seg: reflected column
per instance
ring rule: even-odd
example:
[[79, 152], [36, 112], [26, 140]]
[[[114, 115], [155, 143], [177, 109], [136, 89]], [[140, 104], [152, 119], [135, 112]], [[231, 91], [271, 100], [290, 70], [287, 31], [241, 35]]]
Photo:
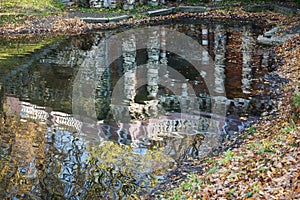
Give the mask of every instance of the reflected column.
[[216, 25], [214, 39], [215, 45], [214, 49], [215, 59], [215, 70], [214, 74], [215, 80], [214, 85], [215, 83], [214, 91], [216, 92], [216, 96], [213, 97], [213, 101], [212, 106], [214, 106], [214, 108], [212, 108], [216, 114], [224, 114], [224, 110], [226, 109], [226, 101], [227, 99], [225, 95], [225, 65], [226, 45], [226, 32], [223, 26], [224, 25]]
[[137, 84], [136, 75], [136, 46], [135, 35], [131, 35], [129, 39], [128, 40], [124, 40], [122, 44], [123, 67], [124, 77], [124, 101], [123, 99], [124, 104], [128, 105], [132, 102], [134, 102], [134, 100], [136, 93], [136, 82]]
[[245, 26], [243, 27], [242, 38], [242, 54], [243, 58], [242, 65], [242, 89], [243, 93], [248, 94], [250, 93], [251, 85], [251, 81], [252, 77], [251, 74], [252, 68], [251, 70], [252, 59], [254, 40], [254, 39], [250, 31], [250, 27], [249, 26]]
[[[202, 49], [202, 53], [201, 64], [204, 68], [209, 67], [209, 63], [210, 57], [208, 51], [208, 30], [207, 26], [203, 25], [202, 26], [202, 46], [206, 48], [204, 48]], [[202, 71], [201, 73], [203, 73]]]
[[[213, 83], [215, 95], [211, 94], [212, 98], [211, 108], [214, 114], [218, 114], [223, 115], [226, 108], [226, 101], [227, 99], [225, 95], [225, 66], [226, 44], [226, 38], [227, 40], [226, 32], [223, 25], [217, 24], [214, 31], [214, 53], [215, 57], [214, 62], [214, 85]], [[206, 135], [203, 141], [203, 144], [200, 151], [202, 153], [207, 153], [211, 152], [220, 145], [221, 137], [221, 131], [220, 127], [222, 127], [224, 122], [221, 120], [215, 119], [215, 117], [210, 118], [209, 126], [207, 132], [212, 133]], [[204, 145], [208, 143], [210, 145]], [[205, 29], [204, 32], [205, 34]]]
[[120, 95], [117, 100], [116, 99], [118, 105], [112, 105], [113, 107], [113, 112], [115, 119], [119, 119], [118, 120], [122, 119], [122, 122], [128, 122], [132, 119], [131, 118], [129, 111], [130, 107], [134, 104], [134, 99], [136, 95], [136, 83], [137, 85], [136, 70], [137, 65], [136, 62], [136, 39], [134, 33], [127, 38], [128, 39], [123, 39], [122, 44], [122, 52], [123, 64], [122, 62], [123, 70], [123, 76], [121, 80], [123, 82], [118, 86], [121, 88], [114, 88], [114, 90], [118, 90]]
[[96, 94], [95, 98], [97, 111], [97, 118], [101, 120], [106, 118], [109, 110], [110, 98], [110, 68], [108, 64], [108, 49], [109, 49], [106, 38], [109, 37], [109, 33], [105, 33], [105, 38], [97, 45], [98, 51], [95, 58], [96, 66], [97, 81], [96, 84]]
[[215, 42], [214, 55], [215, 53], [215, 71], [214, 75], [215, 79], [215, 86], [214, 91], [217, 93], [221, 93], [222, 95], [225, 91], [224, 85], [225, 83], [225, 67], [224, 60], [225, 62], [226, 44], [226, 33], [224, 29], [223, 25], [216, 25], [214, 38]]
[[[95, 107], [90, 105], [100, 105], [95, 103], [100, 99], [95, 97], [100, 94], [95, 93], [97, 86], [97, 90], [102, 89], [101, 83], [95, 80], [100, 80], [105, 69], [105, 48], [103, 40], [101, 42], [100, 38], [96, 38], [93, 43], [89, 51], [86, 52], [83, 60], [80, 66], [75, 79], [73, 83], [72, 102], [73, 105], [72, 108], [73, 113], [76, 113], [78, 119], [85, 121], [89, 119], [95, 120], [92, 118], [97, 118], [99, 114], [95, 114]], [[81, 105], [79, 106], [73, 106], [75, 105]], [[99, 113], [99, 107], [98, 110]]]
[[[160, 49], [161, 47], [160, 52], [160, 63], [163, 65], [167, 66], [168, 62], [167, 58], [166, 45], [166, 32], [165, 27], [161, 26], [160, 29]], [[168, 77], [168, 71], [165, 71], [165, 75], [164, 75], [167, 79]]]
[[147, 45], [148, 60], [147, 63], [147, 83], [148, 99], [153, 100], [157, 99], [158, 87], [158, 78], [159, 64], [160, 50], [154, 47], [159, 47], [160, 41], [160, 34], [159, 30], [155, 30], [150, 34]]

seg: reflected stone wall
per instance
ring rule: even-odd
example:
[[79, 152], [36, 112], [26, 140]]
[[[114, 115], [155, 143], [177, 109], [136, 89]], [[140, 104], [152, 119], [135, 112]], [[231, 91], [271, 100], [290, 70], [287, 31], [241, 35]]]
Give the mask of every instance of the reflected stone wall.
[[[190, 76], [196, 74], [188, 62], [183, 62], [171, 52], [166, 52], [167, 46], [165, 31], [169, 26], [161, 27], [152, 33], [148, 39], [148, 46], [146, 50], [133, 51], [136, 38], [132, 38], [128, 41], [123, 41], [124, 47], [114, 47], [114, 52], [108, 52], [112, 47], [108, 47], [104, 38], [109, 37], [109, 33], [94, 34], [86, 37], [69, 39], [56, 49], [44, 56], [34, 65], [23, 70], [12, 77], [8, 78], [2, 90], [6, 94], [16, 95], [24, 100], [28, 99], [34, 104], [52, 107], [56, 110], [71, 113], [72, 91], [73, 93], [72, 82], [80, 69], [82, 74], [81, 81], [86, 83], [90, 78], [98, 80], [96, 86], [86, 84], [85, 94], [79, 94], [87, 105], [92, 103], [96, 105], [97, 119], [103, 119], [113, 116], [110, 112], [110, 103], [111, 93], [118, 79], [125, 74], [124, 91], [128, 92], [124, 100], [135, 104], [136, 89], [134, 85], [138, 75], [133, 72], [127, 73], [138, 65], [147, 65], [147, 92], [146, 97], [147, 101], [159, 100], [161, 105], [167, 109], [174, 109], [179, 106], [186, 109], [198, 102], [200, 110], [210, 112], [212, 104], [219, 106], [221, 111], [226, 106], [231, 114], [243, 113], [249, 104], [247, 99], [256, 88], [256, 82], [252, 82], [254, 68], [261, 68], [266, 69], [270, 59], [268, 53], [254, 52], [254, 35], [251, 26], [245, 25], [242, 29], [236, 28], [229, 29], [226, 25], [216, 24], [204, 25], [182, 25], [178, 24], [172, 27], [187, 34], [198, 41], [204, 47], [200, 55], [189, 55], [191, 59], [200, 60], [203, 67], [201, 73], [191, 78]], [[196, 92], [197, 97], [186, 97], [187, 89], [186, 83], [177, 86], [181, 95], [175, 96], [166, 88], [161, 87], [157, 76], [161, 74], [170, 82], [162, 84], [171, 88], [176, 81], [172, 80], [167, 69], [163, 67], [157, 69], [157, 63], [169, 65], [183, 74]], [[216, 94], [226, 91], [227, 98], [217, 97], [212, 99], [207, 95], [206, 87], [214, 87]], [[111, 53], [123, 51], [122, 56], [108, 66], [108, 61]], [[214, 85], [206, 86], [202, 78], [213, 72], [215, 80], [210, 80]], [[215, 66], [209, 66], [209, 57], [214, 58]], [[253, 101], [252, 108], [263, 108]], [[87, 96], [94, 94], [94, 100]], [[151, 48], [156, 45], [161, 49]], [[242, 106], [238, 106], [241, 102], [245, 102]], [[142, 55], [143, 59], [137, 57]], [[95, 91], [90, 90], [95, 87]]]

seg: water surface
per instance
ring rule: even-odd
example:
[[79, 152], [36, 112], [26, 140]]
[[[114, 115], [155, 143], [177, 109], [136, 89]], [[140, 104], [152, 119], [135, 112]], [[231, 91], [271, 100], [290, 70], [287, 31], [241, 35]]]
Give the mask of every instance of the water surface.
[[[181, 160], [190, 157], [195, 159], [207, 156], [214, 149], [219, 147], [226, 136], [234, 137], [259, 115], [270, 110], [273, 105], [270, 83], [266, 81], [265, 76], [271, 70], [272, 58], [271, 52], [256, 44], [256, 37], [262, 31], [258, 27], [248, 24], [231, 25], [218, 23], [205, 23], [201, 24], [181, 24], [160, 26], [146, 36], [135, 36], [114, 46], [107, 42], [116, 32], [101, 32], [75, 37], [70, 37], [56, 41], [37, 52], [20, 66], [14, 66], [9, 72], [1, 70], [0, 98], [1, 102], [0, 110], [6, 120], [2, 119], [0, 140], [1, 148], [1, 196], [16, 199], [103, 199], [121, 199], [125, 197], [149, 193], [160, 180], [168, 169]], [[201, 54], [194, 55], [188, 51], [190, 58], [200, 61], [202, 71], [198, 70], [187, 60], [168, 50], [168, 45], [176, 44], [176, 40], [165, 33], [169, 29], [186, 34], [201, 45]], [[93, 119], [88, 109], [91, 105], [96, 111]], [[78, 80], [84, 82], [84, 91], [77, 86]], [[176, 70], [184, 79], [178, 79], [171, 70]], [[107, 62], [114, 54], [120, 55], [111, 63]], [[146, 48], [134, 49], [140, 43], [145, 43]], [[86, 85], [93, 76], [95, 85]], [[80, 117], [74, 114], [74, 110], [81, 113]], [[210, 77], [209, 82], [205, 82], [205, 77]], [[225, 113], [211, 112], [220, 110]]]

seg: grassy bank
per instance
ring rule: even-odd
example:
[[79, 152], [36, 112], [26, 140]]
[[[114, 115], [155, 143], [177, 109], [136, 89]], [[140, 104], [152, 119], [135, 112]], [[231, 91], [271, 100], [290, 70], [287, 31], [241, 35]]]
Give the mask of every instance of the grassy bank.
[[56, 0], [7, 0], [4, 0], [0, 1], [0, 25], [6, 23], [14, 23], [18, 22], [19, 23], [24, 21], [28, 19], [28, 17], [32, 17], [34, 16], [39, 17], [56, 14], [60, 13], [64, 8], [62, 3], [61, 3]]
[[45, 14], [62, 11], [64, 5], [57, 0], [4, 0], [0, 1], [0, 12], [3, 13], [13, 14], [13, 13], [36, 14]]

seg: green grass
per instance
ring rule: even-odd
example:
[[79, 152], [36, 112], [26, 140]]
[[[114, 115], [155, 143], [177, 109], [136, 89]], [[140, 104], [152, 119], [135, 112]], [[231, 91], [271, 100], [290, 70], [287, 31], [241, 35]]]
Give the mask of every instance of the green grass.
[[259, 149], [257, 153], [259, 154], [266, 153], [274, 153], [274, 151], [270, 148], [272, 147], [265, 147], [260, 149]]
[[251, 126], [246, 129], [250, 134], [254, 134], [256, 130], [255, 129], [253, 126]]
[[297, 124], [297, 121], [300, 121], [300, 111], [299, 113], [300, 107], [300, 92], [296, 92], [293, 98], [292, 102], [292, 106], [293, 110], [292, 118]]
[[25, 15], [23, 14], [1, 14], [0, 17], [0, 25], [6, 22], [7, 23], [15, 23], [17, 22], [22, 23], [24, 20]]
[[175, 189], [172, 191], [167, 191], [164, 193], [168, 195], [166, 196], [172, 197], [167, 199], [171, 199], [174, 200], [185, 199], [191, 199], [182, 192], [185, 191], [191, 191], [194, 195], [192, 196], [196, 199], [201, 199], [201, 197], [199, 193], [202, 189], [202, 187], [203, 183], [197, 177], [197, 175], [193, 174], [189, 174], [188, 176], [188, 180], [182, 183], [179, 188]]
[[300, 92], [297, 92], [293, 98], [293, 104], [292, 102], [293, 106], [298, 107], [300, 106]]
[[246, 192], [246, 197], [249, 198], [253, 196], [253, 192], [251, 191], [247, 193]]
[[22, 23], [22, 21], [26, 20], [26, 17], [31, 16], [35, 16], [40, 17], [44, 16], [57, 14], [64, 10], [64, 5], [60, 2], [57, 0], [1, 0], [0, 3], [0, 25], [6, 23], [16, 23], [14, 22]]
[[54, 15], [60, 13], [64, 10], [64, 5], [58, 0], [0, 0], [0, 25], [7, 23], [22, 23], [29, 17], [33, 16], [38, 17], [42, 17], [50, 15]]
[[236, 156], [229, 148], [227, 151], [223, 152], [224, 158], [219, 161], [219, 163], [220, 165], [225, 164], [226, 164], [233, 159], [239, 159], [242, 157]]
[[230, 190], [226, 193], [229, 195], [233, 195], [235, 191], [234, 190]]
[[220, 166], [219, 168], [219, 165], [212, 167], [208, 172], [208, 174], [212, 174], [216, 172], [218, 169], [219, 171]]
[[264, 172], [270, 168], [268, 167], [263, 166], [263, 168], [262, 166], [259, 170], [260, 172]]
[[62, 3], [57, 0], [1, 0], [0, 5], [0, 12], [3, 13], [35, 13], [54, 12], [60, 11], [64, 8]]

